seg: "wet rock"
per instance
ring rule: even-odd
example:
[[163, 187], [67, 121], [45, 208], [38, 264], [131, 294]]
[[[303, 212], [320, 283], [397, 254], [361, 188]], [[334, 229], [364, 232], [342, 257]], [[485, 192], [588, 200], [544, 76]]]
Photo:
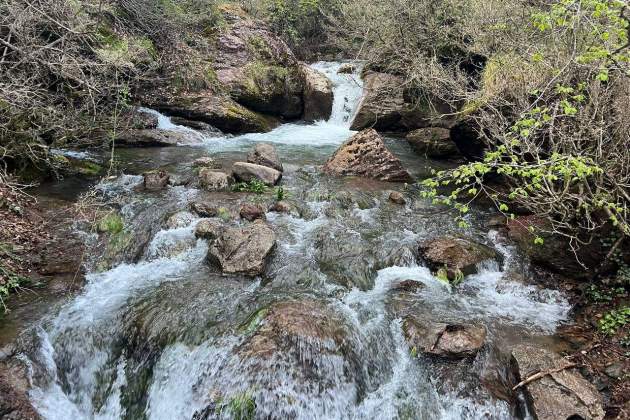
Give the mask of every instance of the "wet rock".
[[118, 133], [115, 139], [115, 143], [116, 147], [165, 147], [181, 145], [190, 145], [199, 144], [199, 140], [185, 132], [174, 131], [158, 129], [145, 129], [141, 130], [129, 130]]
[[195, 213], [201, 217], [209, 218], [210, 217], [216, 217], [218, 214], [218, 208], [215, 206], [209, 203], [198, 201], [191, 203], [191, 210]]
[[198, 238], [205, 239], [210, 241], [214, 241], [224, 232], [225, 228], [224, 223], [214, 220], [200, 220], [195, 229], [195, 236]]
[[463, 276], [473, 274], [477, 272], [476, 265], [483, 261], [497, 257], [496, 251], [489, 247], [466, 239], [447, 236], [426, 241], [420, 245], [419, 249], [421, 255], [432, 270], [445, 270], [449, 280], [455, 280], [459, 279]]
[[303, 299], [298, 301], [279, 302], [267, 309], [263, 309], [264, 318], [257, 328], [255, 334], [240, 348], [240, 353], [249, 358], [267, 358], [284, 355], [294, 358], [297, 362], [310, 364], [314, 358], [318, 358], [318, 352], [327, 353], [336, 353], [340, 351], [347, 335], [347, 329], [342, 317], [327, 306], [322, 302], [309, 299]]
[[278, 213], [289, 213], [293, 210], [291, 206], [288, 202], [284, 201], [276, 201], [278, 202], [273, 203], [269, 209], [270, 211]]
[[143, 185], [146, 190], [154, 191], [161, 190], [167, 187], [169, 182], [170, 176], [167, 172], [163, 171], [151, 171], [143, 174], [144, 180]]
[[264, 219], [265, 215], [264, 209], [258, 205], [250, 203], [246, 203], [241, 206], [240, 211], [240, 217], [251, 222], [258, 219]]
[[406, 204], [406, 200], [403, 194], [399, 192], [395, 191], [392, 191], [389, 195], [389, 201], [393, 202], [393, 203], [401, 205], [405, 205]]
[[453, 125], [450, 130], [450, 137], [460, 153], [469, 161], [477, 161], [482, 160], [487, 148], [487, 146], [479, 136], [480, 128], [478, 124], [472, 119], [465, 118]]
[[8, 420], [36, 420], [41, 418], [30, 402], [28, 394], [30, 387], [27, 368], [22, 362], [13, 358], [0, 362], [0, 418]]
[[506, 216], [498, 215], [489, 218], [484, 224], [485, 227], [489, 229], [498, 229], [505, 228], [507, 223], [507, 219]]
[[247, 162], [258, 165], [269, 167], [281, 172], [283, 171], [283, 167], [275, 148], [271, 144], [265, 143], [258, 143], [254, 148], [249, 154], [247, 158]]
[[167, 101], [157, 101], [152, 103], [153, 107], [172, 116], [184, 118], [188, 120], [206, 123], [226, 133], [237, 133], [268, 132], [279, 122], [271, 118], [250, 110], [228, 97], [217, 95], [209, 91], [183, 93], [176, 97], [169, 97]]
[[217, 163], [213, 158], [206, 156], [198, 158], [194, 161], [193, 162], [192, 166], [195, 168], [211, 168], [215, 169], [220, 166]]
[[434, 127], [429, 127], [411, 131], [406, 137], [407, 141], [418, 154], [432, 158], [445, 158], [459, 155], [457, 147], [454, 142], [450, 139], [450, 130], [444, 128]]
[[243, 162], [238, 162], [233, 165], [232, 172], [235, 179], [243, 182], [260, 181], [268, 186], [272, 186], [278, 183], [282, 177], [282, 173], [278, 170], [261, 165]]
[[385, 73], [368, 73], [364, 79], [364, 95], [359, 105], [350, 129], [357, 131], [369, 128], [373, 128], [379, 131], [407, 131], [432, 125], [438, 123], [438, 117], [443, 114], [448, 114], [450, 107], [435, 98], [432, 104], [425, 103], [417, 104], [407, 100], [403, 87], [403, 78]]
[[173, 229], [182, 228], [188, 226], [195, 220], [195, 216], [191, 213], [186, 211], [181, 211], [174, 214], [167, 219], [166, 224], [167, 229]]
[[265, 268], [266, 262], [275, 246], [276, 242], [276, 236], [272, 229], [265, 223], [260, 220], [243, 228], [230, 228], [225, 230], [217, 239], [210, 249], [208, 256], [209, 260], [227, 274], [236, 274], [238, 273], [250, 276], [256, 276], [262, 274]]
[[[568, 368], [549, 373], [549, 374], [530, 382], [522, 387], [527, 399], [532, 415], [539, 420], [566, 419], [604, 419], [604, 413], [601, 396], [593, 385], [586, 381], [576, 368]], [[566, 367], [570, 365], [569, 361], [546, 349], [522, 345], [512, 349], [512, 361], [519, 381], [525, 380], [538, 373]]]
[[326, 174], [341, 176], [358, 176], [390, 182], [413, 182], [413, 178], [403, 167], [399, 159], [392, 154], [385, 146], [381, 137], [375, 130], [369, 129], [356, 134], [344, 143], [325, 164], [323, 169]]
[[169, 181], [169, 185], [172, 186], [186, 186], [192, 183], [193, 179], [191, 176], [185, 175], [171, 175]]
[[229, 180], [228, 175], [222, 172], [215, 171], [211, 168], [202, 168], [199, 172], [199, 183], [201, 187], [208, 191], [219, 191], [226, 190], [229, 186]]
[[486, 336], [486, 330], [483, 326], [473, 325], [434, 323], [429, 321], [419, 320], [413, 317], [406, 317], [403, 323], [403, 330], [409, 346], [419, 352], [449, 358], [462, 358], [475, 356], [484, 343]]
[[414, 280], [403, 280], [391, 289], [397, 292], [415, 293], [421, 290], [425, 287], [424, 283]]
[[350, 63], [347, 63], [340, 66], [337, 72], [339, 74], [351, 74], [355, 72], [356, 71], [356, 67], [355, 65]]
[[333, 93], [331, 81], [322, 73], [305, 64], [301, 64], [301, 68], [304, 80], [304, 90], [303, 95], [304, 105], [303, 120], [310, 122], [323, 120], [327, 120], [331, 117], [333, 102]]

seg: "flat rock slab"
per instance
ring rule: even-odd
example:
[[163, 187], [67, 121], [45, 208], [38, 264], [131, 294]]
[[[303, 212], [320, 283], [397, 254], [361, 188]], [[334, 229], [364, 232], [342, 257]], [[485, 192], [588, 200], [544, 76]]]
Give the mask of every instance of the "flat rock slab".
[[226, 274], [242, 274], [253, 277], [262, 274], [265, 268], [266, 262], [276, 244], [276, 236], [273, 230], [265, 223], [261, 221], [258, 221], [242, 228], [230, 228], [223, 231], [210, 248], [208, 256], [209, 261], [216, 265]]
[[324, 172], [331, 175], [342, 176], [358, 176], [390, 182], [413, 182], [413, 178], [404, 168], [400, 160], [387, 149], [380, 135], [373, 128], [357, 133], [343, 144], [339, 148], [324, 166]]
[[540, 372], [551, 371], [548, 375], [530, 382], [522, 387], [528, 400], [533, 417], [539, 420], [574, 419], [589, 419], [598, 420], [604, 418], [604, 411], [602, 405], [602, 399], [596, 388], [590, 383], [574, 368], [559, 369], [570, 366], [570, 362], [549, 350], [521, 344], [512, 350], [512, 360], [519, 380], [525, 380]]

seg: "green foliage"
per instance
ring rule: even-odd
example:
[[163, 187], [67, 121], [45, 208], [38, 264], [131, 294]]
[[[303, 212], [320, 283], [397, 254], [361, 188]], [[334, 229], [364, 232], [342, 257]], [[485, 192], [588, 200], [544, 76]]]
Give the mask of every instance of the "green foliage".
[[256, 413], [256, 403], [252, 395], [247, 392], [243, 392], [231, 396], [227, 401], [221, 401], [219, 404], [219, 412], [223, 413], [226, 409], [233, 420], [254, 420]]
[[258, 328], [261, 323], [265, 318], [269, 312], [269, 308], [263, 308], [258, 310], [251, 315], [248, 319], [239, 329], [240, 332], [244, 334], [251, 334], [255, 332]]
[[287, 194], [284, 189], [284, 188], [280, 186], [275, 189], [275, 195], [276, 201], [281, 201], [285, 199]]
[[603, 318], [599, 320], [598, 327], [601, 332], [607, 335], [614, 335], [618, 329], [623, 327], [627, 325], [630, 321], [630, 307], [627, 306], [625, 307], [613, 310], [603, 316]]
[[98, 232], [107, 233], [111, 235], [115, 235], [123, 231], [124, 227], [124, 222], [122, 218], [117, 212], [111, 212], [106, 215], [98, 222], [97, 228]]
[[237, 183], [232, 186], [232, 192], [246, 192], [259, 194], [263, 194], [267, 192], [268, 188], [266, 184], [261, 181], [257, 180], [252, 180], [248, 182], [241, 182]]
[[221, 207], [217, 209], [217, 216], [224, 221], [229, 221], [232, 217], [230, 212], [227, 208], [223, 207]]
[[619, 297], [625, 296], [626, 292], [625, 288], [621, 287], [609, 288], [599, 287], [595, 285], [590, 285], [585, 291], [585, 295], [588, 300], [595, 303], [608, 303]]

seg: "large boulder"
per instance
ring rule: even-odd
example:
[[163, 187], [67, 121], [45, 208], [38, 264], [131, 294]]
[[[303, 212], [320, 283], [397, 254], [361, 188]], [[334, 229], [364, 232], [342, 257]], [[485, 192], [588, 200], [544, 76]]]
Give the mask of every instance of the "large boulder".
[[239, 104], [232, 99], [221, 94], [210, 91], [203, 91], [199, 92], [182, 92], [177, 95], [157, 101], [148, 102], [153, 107], [169, 115], [183, 118], [187, 120], [203, 122], [224, 132], [233, 133], [268, 132], [277, 124], [276, 120], [253, 111]]
[[370, 72], [364, 78], [364, 95], [360, 102], [351, 126], [352, 130], [360, 130], [368, 128], [373, 128], [380, 131], [407, 131], [432, 125], [439, 122], [441, 115], [450, 112], [450, 108], [436, 99], [431, 102], [414, 101], [407, 97], [403, 88], [404, 82], [400, 77], [384, 73]]
[[304, 79], [304, 90], [303, 95], [304, 105], [303, 120], [311, 122], [321, 120], [328, 120], [331, 116], [334, 97], [331, 81], [322, 73], [302, 63], [301, 67]]
[[247, 162], [272, 168], [278, 171], [282, 172], [283, 168], [282, 164], [275, 148], [271, 144], [265, 143], [258, 143], [254, 148], [249, 154], [247, 158]]
[[422, 243], [419, 248], [421, 255], [432, 270], [444, 270], [449, 280], [460, 280], [463, 276], [476, 273], [478, 264], [486, 260], [496, 258], [497, 254], [495, 250], [487, 246], [462, 238], [446, 236], [429, 240]]
[[301, 117], [303, 110], [302, 94], [303, 88], [303, 77], [300, 70], [300, 64], [286, 44], [262, 21], [251, 18], [239, 6], [225, 5], [220, 8], [226, 23], [216, 38], [213, 54], [213, 68], [217, 81], [222, 84], [237, 102], [255, 111], [289, 119]]
[[243, 274], [249, 276], [256, 276], [263, 273], [267, 260], [275, 246], [276, 242], [276, 236], [272, 229], [265, 223], [261, 221], [258, 221], [242, 228], [230, 228], [223, 231], [210, 248], [208, 256], [209, 260], [227, 274]]
[[454, 142], [450, 139], [450, 129], [435, 127], [429, 127], [411, 131], [406, 137], [407, 141], [418, 154], [432, 158], [445, 158], [455, 156], [459, 154], [457, 147]]
[[539, 420], [572, 419], [589, 419], [596, 420], [603, 419], [605, 414], [602, 405], [602, 399], [596, 388], [583, 377], [571, 362], [546, 349], [521, 344], [512, 350], [512, 361], [518, 381], [526, 381], [534, 375], [541, 373], [542, 376], [529, 382], [521, 387], [524, 392], [533, 417]]
[[483, 345], [487, 334], [485, 327], [478, 325], [450, 324], [421, 321], [413, 317], [406, 317], [403, 323], [403, 330], [409, 346], [417, 352], [449, 358], [462, 358], [475, 356]]
[[202, 168], [199, 172], [199, 182], [200, 186], [206, 190], [211, 191], [219, 191], [226, 190], [229, 185], [229, 179], [227, 174], [213, 170], [212, 168]]
[[403, 167], [399, 159], [388, 150], [379, 134], [373, 128], [356, 134], [343, 144], [324, 165], [324, 172], [332, 175], [343, 176], [358, 176], [391, 182], [413, 182], [413, 178]]
[[235, 179], [244, 182], [259, 181], [268, 186], [272, 186], [278, 183], [282, 177], [282, 173], [275, 169], [256, 164], [243, 162], [237, 162], [233, 166], [232, 173]]

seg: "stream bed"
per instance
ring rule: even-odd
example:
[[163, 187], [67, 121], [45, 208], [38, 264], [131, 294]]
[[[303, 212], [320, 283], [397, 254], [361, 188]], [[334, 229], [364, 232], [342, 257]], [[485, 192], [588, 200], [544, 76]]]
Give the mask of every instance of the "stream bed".
[[[202, 140], [198, 146], [120, 150], [118, 161], [124, 173], [97, 184], [97, 192], [120, 209], [128, 236], [147, 238], [136, 256], [112, 256], [106, 265], [98, 252], [86, 262], [89, 271], [83, 291], [56, 306], [28, 332], [24, 356], [30, 363], [33, 382], [31, 401], [44, 419], [177, 419], [250, 418], [269, 419], [507, 419], [526, 416], [510, 394], [509, 351], [515, 344], [534, 343], [553, 348], [556, 327], [568, 320], [570, 305], [561, 293], [532, 284], [527, 264], [505, 238], [484, 227], [493, 210], [476, 207], [468, 217], [472, 227], [461, 233], [451, 214], [423, 199], [412, 187], [356, 178], [334, 178], [323, 174], [319, 167], [351, 135], [350, 120], [363, 91], [358, 75], [336, 74], [341, 63], [317, 63], [313, 65], [332, 80], [336, 97], [330, 121], [285, 124], [268, 133], [237, 136], [208, 136], [190, 131]], [[190, 176], [194, 159], [209, 155], [227, 172], [234, 161], [242, 161], [257, 141], [274, 144], [284, 164], [283, 192], [295, 211], [265, 215], [277, 236], [277, 246], [262, 277], [224, 276], [207, 262], [208, 244], [193, 234], [200, 217], [186, 213], [175, 223], [165, 223], [172, 214], [187, 210], [196, 199], [215, 203], [235, 225], [248, 223], [237, 219], [239, 205], [250, 201], [269, 205], [275, 194], [212, 193], [189, 185], [172, 186], [161, 192], [138, 191], [143, 171], [160, 167], [176, 177]], [[484, 347], [473, 359], [449, 360], [415, 354], [404, 340], [403, 319], [410, 315], [421, 322], [472, 323], [484, 325], [487, 335]], [[418, 244], [423, 240], [451, 233], [467, 236], [496, 249], [501, 258], [483, 263], [456, 288], [436, 278], [418, 257]], [[447, 165], [416, 156], [404, 140], [386, 137], [386, 144], [415, 178], [426, 177], [432, 167]], [[391, 189], [403, 191], [408, 202], [400, 206], [387, 200]], [[189, 130], [173, 124], [160, 114], [160, 129]], [[97, 240], [86, 232], [86, 242]], [[413, 281], [418, 287], [400, 287]]]

